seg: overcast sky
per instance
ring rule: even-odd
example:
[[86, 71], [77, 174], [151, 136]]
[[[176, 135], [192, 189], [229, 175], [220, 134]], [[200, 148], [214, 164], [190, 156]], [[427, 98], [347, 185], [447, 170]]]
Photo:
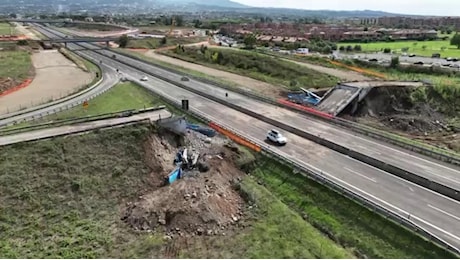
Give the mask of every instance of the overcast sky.
[[376, 10], [397, 13], [423, 15], [459, 16], [460, 16], [460, 0], [363, 0], [282, 0], [232, 0], [232, 1], [256, 7], [279, 7], [294, 8], [314, 10], [328, 9], [331, 10]]

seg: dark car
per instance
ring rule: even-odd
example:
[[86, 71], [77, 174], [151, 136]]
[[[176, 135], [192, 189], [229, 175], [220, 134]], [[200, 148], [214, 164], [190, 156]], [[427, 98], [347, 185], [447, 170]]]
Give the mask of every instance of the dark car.
[[417, 61], [417, 62], [412, 63], [415, 65], [421, 65], [425, 64], [421, 61]]

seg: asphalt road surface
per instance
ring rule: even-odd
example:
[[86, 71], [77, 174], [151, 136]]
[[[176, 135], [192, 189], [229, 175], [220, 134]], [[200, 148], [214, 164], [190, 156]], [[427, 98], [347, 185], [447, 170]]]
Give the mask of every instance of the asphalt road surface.
[[134, 123], [139, 121], [149, 119], [152, 121], [159, 119], [159, 117], [164, 118], [168, 118], [172, 116], [172, 114], [163, 108], [162, 110], [148, 112], [127, 117], [107, 119], [89, 122], [66, 126], [62, 126], [51, 128], [42, 129], [36, 130], [15, 134], [10, 135], [0, 136], [0, 146], [12, 144], [20, 142], [30, 141], [54, 137], [57, 136], [66, 135], [88, 131], [94, 129], [114, 126], [114, 125]]
[[[380, 205], [408, 218], [417, 224], [455, 246], [460, 247], [460, 203], [356, 160], [290, 133], [284, 133], [290, 141], [285, 147], [271, 147], [274, 151], [281, 155], [296, 161], [307, 168], [315, 169], [336, 182]], [[88, 51], [88, 55], [110, 67], [121, 70], [124, 75], [154, 92], [178, 102], [182, 99], [188, 99], [190, 103], [190, 109], [204, 114], [209, 118], [220, 124], [232, 127], [260, 144], [264, 144], [266, 132], [274, 126], [237, 111], [168, 83], [150, 76], [148, 81], [144, 82], [138, 79], [146, 75], [130, 66], [123, 65], [116, 60]], [[414, 154], [370, 140], [361, 137], [357, 138], [355, 134], [292, 112], [288, 113], [281, 108], [271, 107], [263, 103], [240, 96], [232, 92], [229, 97], [232, 101], [240, 105], [251, 105], [252, 109], [259, 111], [274, 118], [293, 124], [299, 124], [304, 129], [350, 145], [357, 142], [369, 153], [392, 159], [400, 159], [397, 157], [406, 156], [406, 161], [401, 162], [413, 166], [415, 171], [421, 168], [429, 174], [425, 167], [442, 168], [445, 172], [450, 167]], [[197, 88], [208, 88], [209, 93], [224, 97], [223, 90], [192, 80], [186, 84], [191, 84]], [[174, 75], [144, 63], [132, 61], [155, 73], [161, 72], [166, 76], [180, 79], [181, 75]], [[379, 145], [384, 149], [389, 149], [387, 154], [373, 147]], [[117, 54], [117, 59], [130, 60]], [[418, 166], [420, 162], [423, 166]]]
[[[453, 188], [460, 190], [460, 167], [440, 162], [419, 154], [411, 152], [396, 146], [360, 135], [347, 129], [301, 114], [241, 95], [215, 86], [190, 79], [190, 81], [181, 82], [196, 89], [226, 100], [257, 113], [270, 116], [270, 118], [286, 123], [294, 127], [324, 138], [335, 143], [378, 159], [388, 164], [390, 164]], [[117, 59], [146, 69], [150, 72], [164, 76], [177, 81], [180, 81], [181, 75], [175, 74], [125, 56], [117, 55]], [[108, 61], [110, 66], [117, 66], [115, 60]], [[112, 52], [103, 50], [102, 52], [111, 55]], [[125, 74], [125, 69], [120, 70]], [[225, 97], [225, 93], [228, 93], [228, 97]]]

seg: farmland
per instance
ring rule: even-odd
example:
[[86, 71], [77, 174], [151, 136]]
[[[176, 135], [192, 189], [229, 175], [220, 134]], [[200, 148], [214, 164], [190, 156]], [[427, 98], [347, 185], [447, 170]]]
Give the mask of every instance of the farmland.
[[339, 47], [342, 46], [346, 47], [350, 45], [350, 46], [361, 45], [362, 51], [365, 52], [377, 52], [381, 51], [386, 48], [388, 48], [397, 53], [401, 53], [403, 48], [408, 48], [407, 53], [411, 53], [422, 56], [427, 56], [431, 57], [432, 53], [440, 53], [442, 58], [449, 57], [460, 57], [460, 49], [453, 45], [450, 45], [450, 40], [437, 40], [433, 41], [407, 41], [385, 42], [361, 43], [343, 43], [339, 44]]

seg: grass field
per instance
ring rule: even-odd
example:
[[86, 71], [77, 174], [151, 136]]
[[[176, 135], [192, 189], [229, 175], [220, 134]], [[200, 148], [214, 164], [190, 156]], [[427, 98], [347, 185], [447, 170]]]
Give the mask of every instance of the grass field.
[[[1, 165], [0, 170], [0, 211], [0, 256], [9, 258], [161, 258], [167, 242], [161, 234], [134, 232], [120, 220], [120, 209], [126, 201], [135, 200], [143, 191], [151, 189], [149, 182], [150, 171], [143, 161], [143, 143], [149, 131], [148, 127], [130, 126], [125, 128], [108, 130], [96, 133], [25, 144], [19, 144], [0, 148]], [[251, 226], [240, 233], [230, 236], [196, 237], [189, 248], [181, 249], [180, 256], [211, 258], [215, 257], [250, 258], [354, 258], [351, 254], [324, 236], [248, 176], [243, 182], [242, 189], [252, 197], [257, 204]], [[112, 174], [123, 169], [123, 174]], [[201, 246], [206, 243], [206, 249]]]
[[207, 48], [204, 53], [199, 48], [189, 47], [183, 50], [167, 51], [162, 53], [172, 57], [226, 71], [246, 76], [269, 83], [277, 85], [281, 85], [290, 90], [297, 90], [301, 87], [312, 88], [330, 87], [335, 85], [338, 81], [338, 79], [329, 75], [323, 74], [307, 68], [301, 67], [288, 61], [284, 61], [276, 58], [247, 51], [240, 51], [225, 49]]
[[[133, 258], [158, 257], [165, 242], [162, 237], [154, 234], [135, 234], [120, 223], [117, 209], [122, 201], [140, 195], [135, 191], [142, 190], [146, 182], [146, 167], [142, 161], [142, 139], [148, 129], [129, 127], [121, 130], [110, 130], [82, 136], [39, 142], [34, 144], [0, 147], [0, 173], [0, 194], [0, 255], [6, 257], [89, 258], [102, 257]], [[254, 178], [246, 177], [241, 188], [244, 194], [248, 194], [258, 205], [252, 227], [235, 237], [214, 237], [207, 241], [200, 241], [181, 252], [181, 257], [254, 258], [349, 258], [354, 256], [376, 258], [453, 258], [450, 254], [404, 229], [311, 181], [299, 175], [292, 175], [292, 169], [260, 157], [258, 167], [253, 173]], [[55, 116], [63, 118], [96, 114], [162, 104], [160, 100], [143, 89], [130, 83], [123, 83], [93, 100], [87, 110], [77, 108]], [[111, 173], [115, 168], [126, 169], [126, 174], [114, 178]], [[259, 186], [258, 181], [262, 182], [266, 188]]]
[[[364, 43], [342, 43], [338, 46], [348, 46], [361, 45], [363, 52], [375, 52], [380, 51], [385, 48], [389, 48], [393, 51], [401, 53], [403, 48], [409, 48], [408, 53], [413, 53], [417, 55], [423, 56], [427, 56], [431, 57], [432, 53], [440, 53], [442, 58], [451, 57], [460, 57], [460, 49], [453, 45], [450, 45], [450, 40], [442, 41], [444, 40], [438, 40], [434, 41], [406, 41], [386, 42]], [[442, 48], [446, 48], [443, 51]]]
[[154, 49], [162, 47], [175, 46], [181, 44], [188, 44], [202, 42], [207, 40], [207, 37], [194, 37], [192, 38], [166, 38], [166, 42], [165, 44], [161, 44], [161, 39], [152, 38], [142, 39], [133, 39], [129, 40], [127, 47], [128, 48], [141, 48]]
[[303, 215], [305, 219], [321, 231], [346, 248], [353, 251], [358, 258], [454, 258], [451, 254], [412, 233], [393, 223], [316, 183], [300, 175], [294, 175], [290, 169], [271, 160], [262, 160], [263, 164], [258, 167], [253, 174], [257, 178], [262, 181], [269, 191], [292, 209]]
[[23, 80], [27, 78], [30, 74], [32, 67], [32, 63], [31, 58], [29, 53], [25, 51], [0, 51], [0, 78], [10, 77], [17, 80]]
[[88, 101], [89, 106], [85, 109], [81, 105], [56, 114], [45, 117], [40, 121], [47, 121], [80, 117], [92, 115], [96, 115], [132, 109], [140, 109], [146, 107], [158, 106], [163, 104], [159, 98], [153, 95], [148, 91], [141, 87], [131, 82], [124, 82], [113, 87], [102, 95], [98, 96], [93, 99]]
[[15, 30], [14, 27], [13, 27], [8, 23], [1, 23], [0, 21], [0, 35], [13, 35], [15, 34]]

